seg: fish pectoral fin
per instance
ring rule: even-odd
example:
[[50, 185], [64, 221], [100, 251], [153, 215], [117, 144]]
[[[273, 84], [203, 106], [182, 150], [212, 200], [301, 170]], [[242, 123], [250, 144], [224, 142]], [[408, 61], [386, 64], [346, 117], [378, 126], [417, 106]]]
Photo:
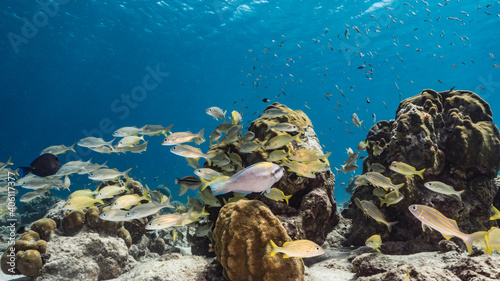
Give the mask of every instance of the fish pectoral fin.
[[450, 221], [455, 228], [458, 229], [459, 229], [459, 228], [455, 220], [451, 220], [450, 218]]
[[289, 258], [290, 256], [289, 257], [286, 253], [285, 255], [284, 253], [283, 258]]

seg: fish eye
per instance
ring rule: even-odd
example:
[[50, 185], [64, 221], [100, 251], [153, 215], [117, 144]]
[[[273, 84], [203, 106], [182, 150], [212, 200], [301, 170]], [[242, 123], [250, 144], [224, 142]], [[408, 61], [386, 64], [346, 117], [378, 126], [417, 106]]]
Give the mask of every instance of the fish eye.
[[318, 251], [320, 250], [320, 247], [316, 247], [315, 250]]
[[117, 203], [114, 203], [115, 206], [117, 206]]
[[104, 213], [101, 214], [102, 217], [106, 217], [106, 214]]
[[416, 206], [411, 206], [412, 211], [413, 210], [416, 210], [417, 209]]

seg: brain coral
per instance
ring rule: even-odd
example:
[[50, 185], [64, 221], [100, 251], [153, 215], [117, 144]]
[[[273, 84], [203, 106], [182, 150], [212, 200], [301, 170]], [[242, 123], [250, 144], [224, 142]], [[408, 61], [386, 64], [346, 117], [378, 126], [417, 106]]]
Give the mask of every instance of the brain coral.
[[[380, 163], [387, 169], [383, 176], [390, 177], [394, 184], [405, 183], [400, 191], [405, 197], [401, 202], [381, 209], [388, 221], [399, 221], [390, 234], [384, 225], [380, 226], [376, 221], [363, 215], [353, 202], [342, 213], [345, 217], [353, 219], [353, 231], [348, 242], [357, 245], [363, 245], [365, 240], [373, 234], [381, 233], [386, 253], [404, 253], [435, 250], [439, 241], [443, 239], [442, 235], [435, 231], [422, 233], [421, 224], [408, 210], [410, 204], [422, 204], [435, 208], [449, 218], [456, 220], [461, 230], [466, 233], [489, 229], [495, 223], [488, 219], [493, 214], [490, 209], [498, 189], [493, 182], [500, 168], [500, 134], [498, 128], [492, 121], [492, 112], [489, 105], [476, 94], [468, 91], [453, 91], [437, 92], [425, 89], [422, 93], [401, 102], [397, 110], [395, 120], [378, 122], [369, 132], [366, 138], [370, 145], [368, 155], [363, 164], [363, 173], [367, 172], [369, 164]], [[456, 191], [465, 190], [461, 201], [457, 198], [433, 192], [424, 187], [424, 183], [429, 181], [440, 181], [454, 187]], [[389, 165], [394, 161], [399, 161], [414, 166], [417, 170], [426, 169], [423, 180], [418, 177], [406, 177], [390, 170]], [[368, 200], [379, 204], [379, 199], [373, 193], [373, 186], [362, 185], [355, 188], [352, 199]], [[375, 157], [372, 149], [375, 144], [383, 148], [383, 152]]]
[[258, 200], [241, 200], [237, 202], [225, 205], [220, 211], [214, 232], [215, 251], [218, 259], [223, 266], [225, 277], [233, 281], [248, 280], [265, 280], [269, 281], [282, 280], [304, 280], [304, 265], [301, 259], [295, 258], [283, 259], [280, 255], [270, 256], [272, 248], [269, 242], [271, 239], [279, 245], [291, 240], [279, 221], [272, 213], [268, 207]]

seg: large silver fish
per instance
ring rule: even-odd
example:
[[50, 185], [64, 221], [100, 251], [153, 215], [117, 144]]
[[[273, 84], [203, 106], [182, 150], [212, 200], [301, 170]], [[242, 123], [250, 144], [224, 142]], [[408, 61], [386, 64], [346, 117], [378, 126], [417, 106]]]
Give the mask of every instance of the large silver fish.
[[281, 179], [283, 175], [284, 168], [272, 162], [261, 162], [250, 166], [240, 171], [232, 176], [226, 181], [211, 185], [210, 187], [213, 195], [218, 195], [227, 193], [232, 191], [246, 194], [254, 192], [261, 192], [265, 191], [269, 193], [272, 185]]

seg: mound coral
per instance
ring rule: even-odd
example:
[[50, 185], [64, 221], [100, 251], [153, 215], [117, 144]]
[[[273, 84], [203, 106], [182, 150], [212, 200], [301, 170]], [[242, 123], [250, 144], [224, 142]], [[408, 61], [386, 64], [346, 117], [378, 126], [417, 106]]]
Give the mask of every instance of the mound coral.
[[[40, 235], [36, 232], [30, 230], [29, 232], [24, 234], [14, 245], [7, 248], [0, 261], [2, 271], [6, 274], [22, 274], [33, 278], [38, 276], [42, 267], [42, 263], [41, 254], [45, 254], [47, 250], [47, 241], [40, 239]], [[15, 253], [15, 258], [13, 263], [9, 263], [10, 259], [9, 254], [12, 255], [11, 253]], [[10, 271], [11, 267], [15, 272]]]
[[243, 200], [235, 203], [229, 203], [221, 209], [213, 235], [217, 257], [224, 269], [224, 276], [232, 281], [247, 280], [266, 280], [270, 281], [279, 280], [304, 280], [304, 265], [301, 259], [293, 258], [284, 259], [280, 255], [270, 256], [272, 248], [270, 243], [271, 239], [279, 245], [291, 240], [279, 221], [272, 213], [268, 207], [258, 200]]

